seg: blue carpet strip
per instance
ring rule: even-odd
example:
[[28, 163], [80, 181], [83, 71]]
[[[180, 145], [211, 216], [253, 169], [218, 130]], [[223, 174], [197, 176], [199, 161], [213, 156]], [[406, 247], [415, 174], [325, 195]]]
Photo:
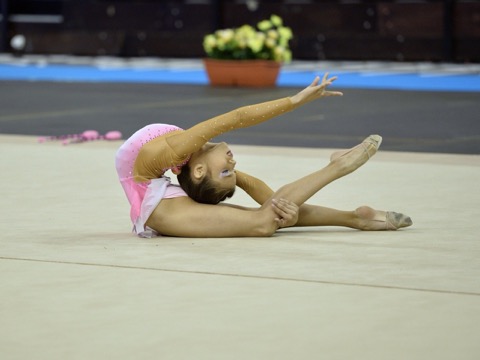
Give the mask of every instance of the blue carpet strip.
[[[206, 73], [201, 69], [153, 69], [143, 68], [139, 69], [131, 68], [99, 68], [94, 66], [60, 65], [17, 65], [1, 64], [0, 69], [0, 80], [21, 81], [86, 82], [108, 82], [182, 84], [207, 85], [208, 81]], [[386, 73], [338, 71], [332, 68], [331, 75], [336, 75], [340, 78], [335, 83], [336, 88], [378, 89], [399, 90], [431, 91], [466, 92], [480, 92], [480, 74], [416, 73]], [[278, 86], [302, 87], [310, 83], [317, 73], [309, 71], [282, 70], [277, 82]]]

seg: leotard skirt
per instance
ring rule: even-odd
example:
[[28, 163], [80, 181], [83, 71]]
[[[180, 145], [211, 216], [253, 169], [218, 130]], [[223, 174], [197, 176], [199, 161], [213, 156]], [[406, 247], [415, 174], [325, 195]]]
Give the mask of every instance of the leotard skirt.
[[180, 128], [172, 125], [160, 124], [153, 124], [144, 127], [133, 134], [119, 149], [116, 154], [115, 163], [120, 182], [123, 188], [131, 207], [130, 211], [130, 215], [133, 225], [133, 230], [139, 237], [150, 237], [159, 235], [154, 230], [144, 226], [147, 220], [163, 198], [173, 198], [187, 195], [180, 186], [171, 184], [170, 178], [164, 176], [145, 182], [135, 182], [133, 176], [133, 167], [138, 154], [142, 146], [154, 138], [176, 130], [181, 130]]

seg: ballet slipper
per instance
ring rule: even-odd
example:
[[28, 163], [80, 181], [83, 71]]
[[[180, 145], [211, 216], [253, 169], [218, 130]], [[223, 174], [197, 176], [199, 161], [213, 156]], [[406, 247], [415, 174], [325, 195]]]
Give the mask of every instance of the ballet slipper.
[[385, 222], [385, 229], [388, 230], [396, 230], [400, 228], [407, 227], [411, 226], [413, 223], [411, 219], [411, 218], [404, 214], [390, 211], [388, 211], [387, 213], [386, 211]]
[[330, 158], [330, 161], [333, 161], [337, 159], [350, 153], [358, 148], [362, 148], [367, 155], [369, 160], [376, 153], [382, 142], [382, 137], [379, 135], [371, 135], [365, 139], [359, 144], [350, 149], [340, 150], [333, 153]]
[[360, 144], [350, 149], [335, 152], [330, 156], [331, 163], [335, 163], [342, 176], [353, 172], [364, 164], [374, 155], [375, 155], [382, 141], [382, 137], [378, 135], [370, 135]]
[[411, 226], [413, 223], [410, 217], [404, 214], [391, 211], [378, 211], [366, 206], [361, 207], [356, 209], [355, 212], [360, 219], [366, 222], [365, 226], [365, 230], [398, 230], [398, 229]]

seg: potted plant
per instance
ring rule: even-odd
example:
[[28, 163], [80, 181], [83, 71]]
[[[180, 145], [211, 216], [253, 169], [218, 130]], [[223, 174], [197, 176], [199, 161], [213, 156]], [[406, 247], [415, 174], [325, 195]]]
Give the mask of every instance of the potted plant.
[[207, 55], [203, 62], [211, 85], [232, 86], [245, 86], [258, 87], [275, 86], [281, 64], [290, 62], [292, 57], [289, 42], [292, 38], [292, 32], [290, 28], [283, 25], [283, 21], [278, 15], [272, 15], [270, 18], [259, 22], [255, 28], [249, 25], [244, 25], [237, 28], [220, 29], [204, 37], [203, 47]]

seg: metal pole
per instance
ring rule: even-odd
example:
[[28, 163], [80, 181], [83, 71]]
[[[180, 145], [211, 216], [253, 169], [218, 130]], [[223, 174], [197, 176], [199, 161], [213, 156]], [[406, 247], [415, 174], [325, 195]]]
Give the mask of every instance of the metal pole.
[[8, 19], [9, 15], [8, 8], [8, 0], [0, 0], [0, 13], [2, 17], [0, 25], [1, 26], [0, 31], [0, 53], [7, 52], [9, 48], [8, 43]]
[[454, 0], [444, 0], [443, 3], [444, 4], [443, 9], [444, 13], [443, 20], [443, 61], [451, 62], [454, 61], [454, 8]]
[[221, 28], [223, 25], [222, 16], [223, 18], [222, 7], [222, 0], [212, 0], [212, 5], [214, 9], [214, 16], [211, 26], [212, 24], [212, 31]]

